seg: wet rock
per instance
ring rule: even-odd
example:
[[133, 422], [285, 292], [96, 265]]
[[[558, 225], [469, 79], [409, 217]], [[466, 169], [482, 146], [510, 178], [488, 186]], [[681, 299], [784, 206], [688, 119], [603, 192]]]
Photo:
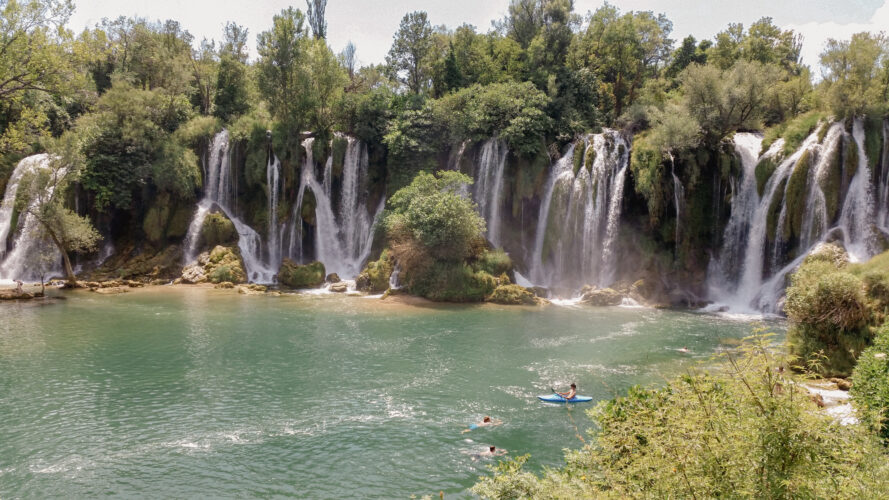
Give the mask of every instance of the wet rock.
[[148, 283], [152, 286], [156, 286], [165, 285], [171, 282], [169, 281], [171, 280], [159, 279], [153, 279]]
[[519, 285], [509, 284], [504, 285], [499, 285], [487, 299], [488, 302], [507, 305], [535, 305], [540, 303], [540, 299], [531, 291]]
[[344, 293], [348, 291], [348, 284], [344, 282], [340, 281], [341, 282], [334, 283], [330, 285], [329, 290], [332, 292], [340, 293]]
[[848, 391], [850, 390], [852, 385], [851, 381], [841, 378], [831, 378], [830, 381], [836, 384], [836, 385], [839, 390]]
[[214, 288], [223, 289], [231, 289], [235, 287], [234, 283], [230, 282], [220, 282], [214, 286]]
[[304, 265], [297, 264], [289, 259], [285, 258], [278, 273], [278, 282], [290, 288], [314, 288], [320, 286], [324, 281], [326, 275], [324, 265], [320, 262], [314, 262]]
[[41, 295], [38, 293], [31, 293], [22, 291], [20, 292], [15, 289], [5, 289], [0, 291], [0, 300], [25, 300], [32, 299]]
[[180, 277], [181, 283], [188, 284], [197, 284], [206, 282], [207, 278], [204, 272], [204, 267], [197, 263], [184, 267], [181, 278]]
[[584, 287], [584, 290], [580, 302], [586, 305], [595, 306], [615, 306], [621, 304], [625, 296], [619, 292], [611, 288], [597, 289], [593, 287]]
[[105, 288], [90, 289], [92, 291], [99, 294], [108, 295], [120, 294], [129, 292], [129, 289], [124, 287], [109, 287]]
[[339, 274], [333, 273], [331, 273], [326, 276], [325, 281], [325, 282], [335, 284], [333, 283], [338, 283], [342, 281], [338, 275]]
[[265, 294], [267, 290], [266, 286], [254, 284], [249, 284], [247, 285], [242, 285], [237, 287], [238, 293], [241, 294], [252, 295], [256, 295]]
[[364, 292], [373, 293], [381, 293], [385, 291], [389, 288], [389, 283], [394, 267], [391, 261], [389, 261], [387, 253], [385, 251], [379, 260], [369, 262], [365, 268], [356, 279], [356, 289]]
[[227, 282], [238, 283], [245, 283], [247, 279], [238, 249], [233, 247], [216, 246], [209, 254], [204, 268], [208, 281], [215, 283]]

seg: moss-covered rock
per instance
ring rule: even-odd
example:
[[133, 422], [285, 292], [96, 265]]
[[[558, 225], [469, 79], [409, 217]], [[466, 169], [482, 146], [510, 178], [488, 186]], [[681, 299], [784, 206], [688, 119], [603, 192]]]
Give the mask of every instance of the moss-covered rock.
[[154, 202], [146, 213], [142, 227], [147, 240], [153, 244], [158, 245], [164, 241], [165, 237], [167, 224], [169, 220], [171, 211], [170, 208], [170, 195], [167, 193], [159, 193], [155, 198]]
[[213, 283], [229, 282], [236, 283], [245, 283], [247, 279], [238, 249], [234, 247], [225, 247], [220, 245], [213, 248], [208, 257], [207, 263], [204, 265], [205, 273], [209, 281]]
[[586, 148], [586, 153], [584, 163], [588, 171], [591, 173], [597, 156], [596, 149], [592, 147]]
[[800, 235], [803, 222], [805, 215], [808, 177], [811, 166], [811, 157], [807, 149], [800, 156], [788, 181], [786, 192], [787, 228], [789, 235], [797, 239]]
[[777, 167], [776, 159], [772, 157], [765, 157], [760, 160], [755, 169], [755, 174], [757, 185], [757, 189], [760, 196], [763, 195], [765, 186]]
[[214, 248], [217, 246], [233, 246], [237, 245], [238, 239], [238, 234], [234, 225], [223, 213], [212, 213], [207, 215], [201, 228], [201, 234], [202, 248]]
[[773, 241], [775, 237], [779, 218], [783, 200], [784, 200], [785, 190], [787, 182], [787, 178], [784, 178], [777, 187], [769, 204], [767, 215], [767, 237], [769, 241]]
[[584, 153], [586, 148], [585, 142], [581, 140], [576, 142], [575, 147], [573, 153], [573, 171], [575, 175], [577, 174], [580, 169], [583, 165], [585, 155]]
[[585, 287], [585, 290], [582, 295], [581, 299], [581, 303], [592, 306], [616, 306], [621, 304], [624, 298], [623, 294], [611, 288], [606, 288], [602, 289]]
[[845, 155], [843, 164], [845, 177], [844, 178], [844, 185], [848, 185], [854, 177], [857, 172], [859, 164], [859, 152], [858, 147], [852, 138], [844, 141]]
[[867, 157], [869, 168], [873, 171], [881, 158], [883, 147], [883, 141], [882, 128], [883, 126], [882, 119], [877, 115], [867, 117], [864, 121], [865, 142], [864, 146]]
[[410, 294], [436, 301], [449, 302], [483, 302], [494, 290], [498, 284], [496, 278], [483, 271], [476, 271], [470, 266], [462, 262], [435, 261], [412, 274], [406, 276], [407, 290]]
[[826, 151], [822, 153], [830, 155], [824, 168], [823, 173], [817, 180], [820, 188], [824, 196], [828, 220], [824, 222], [829, 223], [836, 220], [840, 206], [840, 200], [842, 188], [843, 176], [843, 161], [842, 141], [836, 141], [836, 147], [831, 151]]
[[388, 256], [388, 252], [384, 251], [379, 260], [369, 262], [365, 268], [356, 279], [356, 287], [358, 290], [370, 293], [381, 293], [388, 289], [390, 277], [393, 271], [394, 267]]
[[305, 265], [298, 264], [289, 259], [285, 258], [278, 273], [278, 282], [283, 285], [293, 288], [312, 288], [320, 286], [324, 281], [326, 274], [324, 265], [320, 262], [316, 261]]
[[534, 293], [521, 286], [513, 284], [498, 285], [487, 299], [488, 302], [507, 305], [535, 305], [539, 303], [539, 300]]
[[348, 140], [345, 136], [337, 135], [332, 140], [331, 147], [333, 176], [340, 177], [343, 171], [345, 155], [348, 147]]

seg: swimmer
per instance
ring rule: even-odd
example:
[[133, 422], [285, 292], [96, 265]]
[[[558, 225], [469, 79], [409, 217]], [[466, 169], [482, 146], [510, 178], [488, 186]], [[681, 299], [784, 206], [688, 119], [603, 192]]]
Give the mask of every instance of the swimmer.
[[500, 425], [503, 423], [502, 420], [497, 419], [493, 419], [489, 416], [485, 416], [481, 422], [477, 423], [470, 424], [468, 428], [463, 430], [462, 433], [465, 433], [480, 427], [488, 427]]
[[682, 347], [684, 348], [678, 349], [679, 352], [684, 353], [690, 353], [690, 350], [686, 347]]
[[473, 460], [477, 460], [483, 458], [487, 458], [506, 455], [508, 452], [504, 449], [498, 449], [494, 446], [490, 446], [488, 450], [477, 453], [472, 453], [471, 455]]

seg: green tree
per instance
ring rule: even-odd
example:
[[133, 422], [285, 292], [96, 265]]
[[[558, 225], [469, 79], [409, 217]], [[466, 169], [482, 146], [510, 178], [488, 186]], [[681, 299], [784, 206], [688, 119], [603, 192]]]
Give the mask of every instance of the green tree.
[[348, 78], [336, 56], [323, 40], [315, 40], [309, 45], [306, 55], [306, 62], [309, 86], [306, 90], [308, 102], [311, 112], [311, 123], [315, 131], [326, 131], [331, 129], [334, 123], [335, 111], [343, 97], [344, 89], [348, 82]]
[[[79, 174], [79, 162], [71, 160], [79, 155], [68, 140], [68, 154], [67, 156], [51, 157], [46, 167], [37, 170], [20, 181], [16, 207], [21, 214], [26, 214], [36, 221], [37, 238], [50, 240], [62, 255], [67, 282], [71, 284], [76, 283], [76, 278], [69, 255], [75, 252], [87, 253], [95, 250], [96, 244], [101, 238], [88, 218], [78, 215], [65, 206], [67, 190]], [[44, 259], [45, 255], [35, 255], [36, 260]]]
[[874, 112], [885, 112], [889, 107], [886, 98], [887, 82], [883, 79], [889, 65], [889, 42], [884, 34], [856, 33], [850, 40], [840, 41], [833, 39], [828, 40], [825, 50], [821, 55], [821, 63], [824, 68], [824, 79], [823, 84], [827, 102], [832, 112], [839, 117], [844, 117]]
[[224, 30], [223, 39], [219, 51], [219, 65], [214, 100], [214, 115], [226, 121], [230, 121], [247, 112], [250, 108], [248, 88], [246, 39], [248, 35], [247, 29], [235, 23], [227, 23]]
[[425, 12], [417, 11], [405, 15], [401, 20], [398, 31], [394, 35], [393, 44], [386, 58], [387, 63], [403, 84], [414, 94], [420, 94], [428, 88], [431, 77], [429, 58], [433, 45], [433, 30]]
[[310, 45], [304, 25], [305, 17], [301, 11], [291, 7], [282, 11], [273, 17], [273, 26], [271, 30], [260, 33], [257, 40], [259, 57], [257, 65], [259, 91], [269, 104], [273, 117], [299, 130], [303, 120], [303, 115], [307, 107], [305, 88], [309, 87], [308, 76], [304, 68], [304, 59]]
[[307, 8], [306, 12], [307, 14], [309, 25], [315, 38], [318, 39], [322, 39], [326, 38], [327, 24], [325, 15], [327, 0], [306, 0]]

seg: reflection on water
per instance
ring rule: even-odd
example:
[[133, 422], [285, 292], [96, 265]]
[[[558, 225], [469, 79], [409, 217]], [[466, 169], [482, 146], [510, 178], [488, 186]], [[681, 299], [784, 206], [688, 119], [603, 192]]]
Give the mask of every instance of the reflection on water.
[[[48, 307], [0, 303], [0, 404], [4, 410], [0, 433], [0, 497], [91, 497], [107, 494], [172, 497], [215, 496], [401, 497], [439, 492], [464, 493], [489, 462], [472, 460], [468, 454], [492, 444], [516, 454], [533, 453], [533, 467], [559, 463], [563, 448], [583, 445], [577, 436], [590, 426], [583, 409], [540, 404], [535, 396], [576, 381], [581, 393], [608, 399], [635, 383], [654, 383], [750, 333], [751, 323], [709, 315], [628, 308], [457, 306], [417, 305], [335, 296], [245, 296], [213, 289], [165, 287], [116, 296], [74, 293]], [[504, 420], [504, 425], [461, 434], [462, 429], [488, 414]]]

